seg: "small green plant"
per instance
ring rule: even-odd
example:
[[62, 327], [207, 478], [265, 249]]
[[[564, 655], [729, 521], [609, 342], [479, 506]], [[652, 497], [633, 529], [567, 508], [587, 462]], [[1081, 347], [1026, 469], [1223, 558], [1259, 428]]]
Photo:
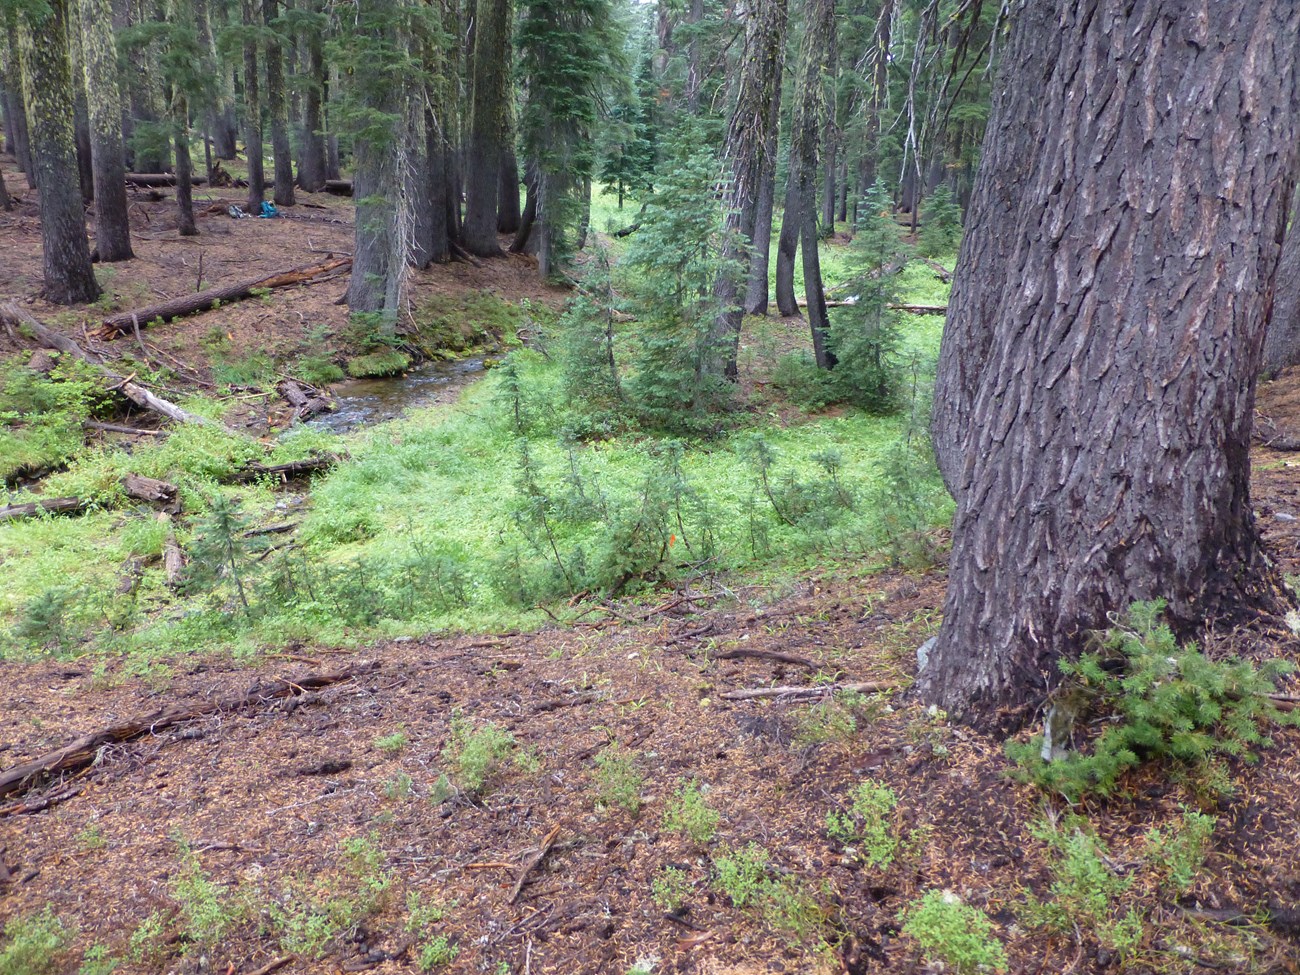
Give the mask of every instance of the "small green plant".
[[663, 818], [664, 829], [684, 834], [693, 842], [700, 845], [707, 844], [715, 835], [720, 818], [718, 811], [707, 806], [701, 786], [697, 780], [690, 780], [682, 783], [670, 801]]
[[679, 914], [693, 891], [693, 886], [686, 871], [677, 867], [665, 866], [652, 881], [652, 898], [656, 906], [671, 914]]
[[69, 619], [76, 594], [66, 588], [55, 587], [47, 589], [26, 604], [12, 629], [14, 637], [34, 650], [43, 650], [58, 654], [65, 652], [71, 648], [75, 641]]
[[895, 812], [898, 802], [896, 794], [884, 784], [868, 779], [858, 784], [850, 793], [848, 811], [832, 810], [827, 814], [826, 827], [831, 838], [858, 849], [859, 855], [866, 863], [883, 869], [888, 867], [893, 860], [899, 844], [897, 832], [894, 824]]
[[0, 975], [46, 975], [60, 969], [59, 954], [68, 947], [72, 934], [48, 905], [40, 914], [28, 917], [13, 916], [3, 927], [6, 944], [0, 952]]
[[942, 962], [946, 970], [962, 975], [973, 975], [981, 971], [1007, 971], [1008, 963], [1002, 943], [995, 937], [992, 924], [985, 912], [976, 907], [964, 904], [956, 895], [948, 891], [931, 890], [921, 898], [912, 902], [904, 913], [903, 932], [917, 940], [928, 962]]
[[1203, 768], [1224, 754], [1254, 761], [1253, 749], [1272, 745], [1263, 729], [1268, 725], [1300, 724], [1300, 711], [1284, 714], [1267, 696], [1274, 692], [1277, 678], [1293, 669], [1286, 661], [1270, 661], [1258, 668], [1244, 660], [1215, 661], [1203, 655], [1193, 643], [1179, 648], [1168, 625], [1160, 621], [1165, 605], [1163, 601], [1135, 603], [1126, 615], [1101, 637], [1101, 650], [1085, 653], [1077, 663], [1062, 660], [1060, 667], [1071, 683], [1060, 696], [1062, 705], [1080, 713], [1087, 708], [1112, 716], [1088, 752], [1071, 751], [1058, 758], [1045, 757], [1042, 735], [1027, 744], [1008, 743], [1008, 755], [1022, 767], [1024, 777], [1046, 790], [1057, 792], [1074, 802], [1089, 793], [1111, 794], [1125, 771], [1147, 760], [1168, 760], [1193, 768]]
[[625, 810], [635, 818], [642, 808], [641, 792], [644, 782], [644, 774], [635, 766], [636, 754], [615, 746], [604, 749], [596, 758], [597, 772], [597, 798], [599, 803], [607, 808], [616, 806]]
[[1146, 835], [1146, 856], [1169, 883], [1177, 895], [1182, 896], [1191, 887], [1204, 863], [1217, 821], [1215, 817], [1184, 808], [1180, 821], [1165, 827], [1153, 827]]
[[[770, 879], [764, 882], [759, 905], [764, 921], [775, 930], [786, 933], [799, 942], [810, 941], [827, 923], [827, 911], [816, 895], [792, 876], [777, 879]], [[827, 891], [823, 885], [823, 895]]]
[[77, 834], [77, 842], [80, 848], [86, 851], [102, 849], [107, 846], [107, 841], [103, 834], [102, 828], [96, 823], [92, 823]]
[[171, 883], [172, 896], [179, 906], [185, 937], [190, 943], [202, 947], [210, 947], [219, 943], [234, 929], [243, 916], [243, 905], [212, 882], [202, 869], [197, 856], [181, 841], [182, 862], [180, 870]]
[[459, 947], [452, 943], [447, 935], [440, 934], [424, 944], [420, 950], [419, 961], [420, 970], [427, 972], [450, 964], [459, 954]]
[[[433, 926], [443, 920], [447, 913], [447, 907], [437, 902], [424, 902], [419, 891], [410, 891], [406, 900], [407, 919], [404, 929], [417, 936], [425, 936]], [[425, 941], [420, 949], [418, 965], [423, 972], [449, 964], [459, 955], [459, 950], [445, 934], [438, 934]]]
[[78, 970], [78, 975], [111, 975], [121, 963], [120, 959], [114, 957], [106, 945], [97, 943], [87, 948], [84, 953], [81, 966]]
[[760, 844], [751, 841], [743, 850], [732, 850], [715, 858], [714, 864], [718, 885], [731, 900], [734, 906], [741, 908], [755, 900], [764, 890], [769, 854]]
[[384, 788], [385, 797], [390, 800], [404, 800], [410, 797], [413, 787], [413, 778], [404, 772], [399, 772], [394, 778], [385, 783]]
[[1086, 819], [1080, 816], [1068, 816], [1060, 824], [1049, 820], [1034, 825], [1030, 832], [1054, 851], [1055, 859], [1050, 868], [1053, 876], [1048, 898], [1041, 901], [1031, 897], [1022, 909], [1022, 917], [1027, 923], [1063, 933], [1074, 931], [1090, 932], [1104, 946], [1123, 955], [1131, 953], [1140, 943], [1143, 936], [1142, 915], [1134, 908], [1124, 909], [1120, 901], [1132, 885], [1133, 876], [1120, 876], [1113, 867], [1107, 846], [1091, 829]]
[[386, 755], [392, 757], [398, 755], [409, 744], [409, 739], [404, 729], [400, 729], [386, 736], [376, 737], [372, 744]]
[[165, 919], [161, 913], [154, 911], [137, 926], [128, 939], [127, 956], [130, 961], [137, 964], [151, 964], [159, 962], [164, 957], [167, 931]]
[[508, 760], [513, 759], [517, 767], [526, 772], [535, 772], [538, 767], [536, 758], [518, 746], [513, 734], [489, 721], [476, 728], [470, 720], [465, 718], [460, 710], [456, 709], [451, 720], [449, 739], [442, 753], [443, 760], [455, 769], [457, 783], [468, 792], [479, 795], [501, 775]]

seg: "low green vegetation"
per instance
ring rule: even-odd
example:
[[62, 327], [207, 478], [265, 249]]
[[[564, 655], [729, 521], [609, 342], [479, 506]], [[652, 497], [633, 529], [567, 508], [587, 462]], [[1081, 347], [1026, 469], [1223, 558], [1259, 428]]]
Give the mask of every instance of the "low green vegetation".
[[663, 818], [663, 825], [666, 830], [684, 835], [692, 842], [698, 845], [706, 845], [714, 838], [721, 817], [717, 810], [707, 804], [701, 785], [696, 779], [681, 783], [666, 807]]
[[641, 791], [646, 777], [636, 766], [636, 753], [611, 745], [596, 756], [597, 776], [597, 802], [607, 808], [619, 807], [636, 818], [642, 807]]
[[498, 782], [511, 763], [525, 773], [535, 773], [539, 767], [537, 759], [527, 750], [520, 747], [512, 734], [491, 721], [475, 722], [464, 716], [457, 708], [452, 717], [447, 742], [442, 751], [442, 759], [452, 771], [452, 778], [460, 788], [471, 794], [480, 795]]
[[14, 916], [4, 924], [4, 947], [0, 949], [0, 975], [51, 975], [61, 969], [60, 954], [69, 945], [72, 933], [48, 906], [42, 913], [26, 917]]
[[994, 933], [992, 923], [984, 912], [975, 906], [962, 903], [960, 898], [948, 891], [932, 890], [909, 905], [904, 914], [903, 933], [917, 940], [927, 961], [941, 963], [945, 970], [961, 975], [974, 975], [982, 971], [1007, 971], [1007, 959], [1003, 946]]
[[867, 864], [882, 869], [887, 868], [893, 860], [899, 845], [898, 835], [894, 820], [898, 799], [892, 788], [869, 779], [858, 784], [850, 793], [848, 810], [831, 810], [827, 815], [827, 831], [831, 838], [856, 850], [859, 857]]
[[1020, 765], [1023, 775], [1044, 789], [1074, 800], [1093, 793], [1108, 795], [1117, 789], [1125, 772], [1146, 761], [1166, 761], [1185, 773], [1231, 788], [1217, 763], [1225, 755], [1253, 762], [1255, 750], [1272, 745], [1265, 731], [1271, 725], [1300, 724], [1300, 712], [1283, 713], [1269, 697], [1279, 676], [1289, 673], [1292, 665], [1279, 659], [1257, 667], [1246, 659], [1212, 660], [1200, 652], [1194, 643], [1179, 647], [1169, 626], [1161, 620], [1164, 602], [1135, 603], [1124, 618], [1102, 636], [1099, 649], [1084, 654], [1078, 662], [1061, 661], [1068, 683], [1058, 698], [1080, 718], [1095, 712], [1109, 717], [1088, 751], [1069, 751], [1062, 757], [1045, 758], [1042, 735], [1027, 743], [1009, 743], [1008, 754]]

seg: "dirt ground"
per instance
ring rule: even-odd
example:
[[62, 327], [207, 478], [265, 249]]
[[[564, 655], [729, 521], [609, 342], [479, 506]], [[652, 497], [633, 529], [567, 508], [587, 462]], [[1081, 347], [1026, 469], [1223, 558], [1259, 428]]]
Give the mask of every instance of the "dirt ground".
[[[130, 933], [155, 911], [175, 930], [184, 907], [176, 894], [183, 840], [217, 888], [255, 905], [217, 945], [199, 952], [174, 939], [156, 960], [122, 963], [118, 973], [208, 972], [249, 975], [284, 957], [266, 913], [290, 891], [348, 884], [341, 843], [373, 835], [392, 886], [351, 938], [329, 944], [322, 959], [290, 958], [279, 972], [415, 972], [420, 946], [403, 926], [410, 891], [448, 908], [436, 927], [460, 948], [447, 972], [625, 973], [640, 961], [659, 973], [924, 972], [914, 942], [900, 934], [900, 911], [927, 889], [948, 889], [990, 913], [1016, 973], [1115, 971], [1115, 957], [1021, 925], [1014, 911], [1027, 894], [1048, 896], [1048, 852], [1028, 827], [1057, 805], [1008, 778], [1002, 743], [938, 721], [899, 695], [915, 671], [915, 649], [936, 630], [945, 585], [942, 565], [929, 572], [810, 576], [788, 592], [710, 588], [663, 593], [658, 603], [593, 613], [590, 622], [536, 633], [388, 641], [355, 652], [307, 645], [251, 663], [177, 656], [171, 679], [147, 687], [91, 660], [0, 664], [0, 767], [9, 768], [103, 727], [172, 706], [199, 706], [254, 692], [252, 701], [99, 749], [93, 765], [0, 800], [0, 922], [51, 907], [78, 931], [59, 971], [76, 971], [82, 949], [97, 942], [124, 954]], [[1300, 731], [1286, 730], [1257, 765], [1232, 762], [1237, 793], [1205, 808], [1220, 819], [1206, 869], [1186, 898], [1157, 902], [1147, 922], [1153, 961], [1128, 970], [1300, 972]], [[348, 203], [305, 197], [325, 208], [283, 222], [204, 216], [197, 240], [174, 240], [163, 203], [136, 207], [138, 259], [117, 278], [147, 301], [194, 288], [201, 254], [207, 283], [299, 264], [304, 248], [340, 253], [349, 249]], [[731, 904], [710, 879], [710, 858], [755, 841], [768, 851], [774, 871], [816, 895], [835, 943], [826, 953]], [[509, 769], [481, 796], [437, 794], [456, 713], [507, 729], [537, 760], [536, 770]], [[825, 819], [865, 777], [887, 783], [899, 796], [896, 828], [908, 847], [888, 869], [870, 868], [828, 833]], [[343, 323], [337, 282], [297, 289], [291, 302], [247, 302], [207, 314], [212, 323], [255, 342], [294, 344], [316, 322]], [[1122, 870], [1151, 825], [1176, 819], [1191, 793], [1151, 772], [1133, 782], [1131, 800], [1090, 808]], [[1300, 508], [1289, 453], [1258, 448], [1255, 500], [1263, 532], [1284, 571], [1300, 573]], [[40, 238], [29, 198], [0, 219], [0, 293], [31, 298]], [[498, 288], [505, 296], [556, 300], [529, 277], [525, 258], [421, 271], [415, 288]], [[840, 712], [812, 700], [727, 698], [730, 692], [784, 685], [812, 688], [825, 679], [881, 685], [854, 709], [856, 732], [835, 733]], [[696, 779], [721, 818], [715, 838], [695, 844], [663, 823], [680, 783]], [[622, 745], [643, 777], [640, 815], [598, 802], [600, 753]], [[1275, 425], [1300, 424], [1300, 381], [1286, 377], [1262, 390], [1259, 408]], [[667, 865], [683, 870], [691, 885], [683, 912], [671, 916], [653, 902], [652, 884]], [[148, 348], [197, 363], [193, 324], [148, 331]], [[302, 689], [314, 674], [356, 673], [319, 690]], [[1206, 919], [1259, 916], [1261, 923], [1210, 928]], [[408, 742], [391, 753], [374, 742], [399, 731]], [[4, 175], [12, 192], [27, 197], [9, 161]], [[48, 321], [59, 311], [34, 299], [31, 310]], [[552, 832], [547, 854], [526, 870]]]

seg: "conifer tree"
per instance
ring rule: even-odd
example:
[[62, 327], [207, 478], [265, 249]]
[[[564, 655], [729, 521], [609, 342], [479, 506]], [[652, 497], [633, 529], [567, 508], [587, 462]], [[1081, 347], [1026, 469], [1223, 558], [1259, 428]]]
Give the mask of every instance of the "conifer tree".
[[265, 26], [265, 65], [267, 113], [270, 121], [273, 162], [273, 196], [276, 206], [292, 206], [295, 202], [292, 157], [289, 136], [288, 110], [285, 86], [282, 36], [278, 28], [278, 0], [262, 0], [262, 13]]
[[94, 182], [96, 250], [100, 261], [108, 263], [130, 259], [134, 256], [130, 240], [122, 129], [122, 109], [118, 81], [117, 53], [114, 41], [111, 0], [80, 0], [79, 28], [83, 36], [84, 60], [84, 83], [88, 96]]
[[30, 123], [32, 157], [40, 203], [43, 275], [46, 297], [57, 304], [72, 304], [92, 301], [100, 294], [90, 261], [75, 152], [71, 66], [68, 55], [69, 0], [52, 0], [42, 7], [29, 6], [20, 13], [18, 30], [26, 113]]
[[241, 0], [242, 28], [239, 34], [242, 44], [244, 95], [244, 134], [248, 173], [248, 207], [253, 213], [259, 210], [265, 195], [264, 154], [258, 57], [260, 14], [259, 0]]
[[496, 256], [502, 254], [497, 238], [500, 168], [507, 128], [509, 89], [508, 50], [511, 28], [511, 0], [476, 0], [470, 115], [465, 176], [465, 215], [461, 235], [464, 249], [479, 256]]

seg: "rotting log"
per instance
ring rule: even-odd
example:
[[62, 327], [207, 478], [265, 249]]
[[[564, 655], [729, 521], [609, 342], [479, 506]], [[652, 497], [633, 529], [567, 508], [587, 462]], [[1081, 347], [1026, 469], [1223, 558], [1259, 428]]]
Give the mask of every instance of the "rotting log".
[[17, 520], [44, 514], [71, 514], [80, 513], [88, 508], [89, 503], [78, 497], [60, 497], [0, 507], [0, 521]]
[[122, 479], [124, 491], [128, 496], [136, 499], [164, 505], [164, 510], [174, 512], [179, 510], [179, 494], [177, 486], [172, 483], [128, 472]]
[[292, 379], [286, 379], [278, 385], [277, 389], [281, 394], [295, 409], [295, 418], [299, 420], [306, 419], [319, 413], [333, 411], [338, 405], [327, 395], [309, 395], [313, 391]]
[[376, 662], [365, 662], [355, 667], [327, 674], [308, 674], [291, 679], [277, 678], [255, 685], [247, 693], [193, 706], [165, 708], [144, 716], [122, 722], [83, 736], [59, 749], [0, 772], [0, 797], [23, 792], [42, 780], [60, 773], [76, 772], [92, 765], [104, 746], [128, 741], [158, 732], [179, 723], [221, 713], [239, 710], [259, 703], [302, 695], [308, 690], [321, 688], [376, 671], [380, 665]]
[[339, 458], [333, 454], [275, 465], [265, 465], [258, 463], [250, 464], [233, 474], [229, 480], [240, 483], [251, 482], [265, 477], [278, 478], [285, 481], [306, 476], [330, 469], [338, 463]]
[[186, 562], [186, 557], [175, 536], [172, 514], [168, 512], [160, 512], [157, 519], [166, 525], [166, 536], [163, 548], [163, 561], [166, 585], [170, 588], [176, 588], [181, 582]]
[[139, 406], [179, 422], [213, 426], [220, 426], [213, 421], [186, 411], [132, 381], [133, 377], [122, 377], [104, 365], [100, 358], [89, 353], [73, 340], [47, 327], [12, 303], [0, 304], [0, 321], [16, 340], [20, 331], [28, 333], [38, 344], [72, 356], [86, 363], [99, 372], [110, 382], [110, 390], [119, 392]]
[[157, 320], [167, 321], [179, 317], [209, 310], [219, 303], [231, 303], [249, 298], [258, 290], [279, 288], [307, 282], [330, 272], [351, 266], [352, 258], [340, 258], [331, 261], [284, 270], [274, 274], [181, 296], [150, 306], [109, 316], [95, 333], [98, 338], [111, 339], [134, 330], [135, 326], [143, 327]]
[[[163, 173], [126, 173], [125, 178], [127, 185], [147, 188], [168, 187], [177, 185], [177, 178], [175, 174]], [[206, 181], [206, 177], [196, 176], [190, 178], [191, 185], [203, 185]]]
[[896, 683], [872, 682], [831, 684], [804, 687], [798, 686], [781, 686], [739, 690], [719, 693], [720, 698], [731, 700], [741, 700], [765, 698], [803, 699], [827, 696], [839, 692], [872, 693], [897, 690]]
[[353, 194], [353, 184], [352, 180], [335, 179], [336, 180], [326, 180], [324, 188], [326, 192], [330, 194], [351, 197]]

